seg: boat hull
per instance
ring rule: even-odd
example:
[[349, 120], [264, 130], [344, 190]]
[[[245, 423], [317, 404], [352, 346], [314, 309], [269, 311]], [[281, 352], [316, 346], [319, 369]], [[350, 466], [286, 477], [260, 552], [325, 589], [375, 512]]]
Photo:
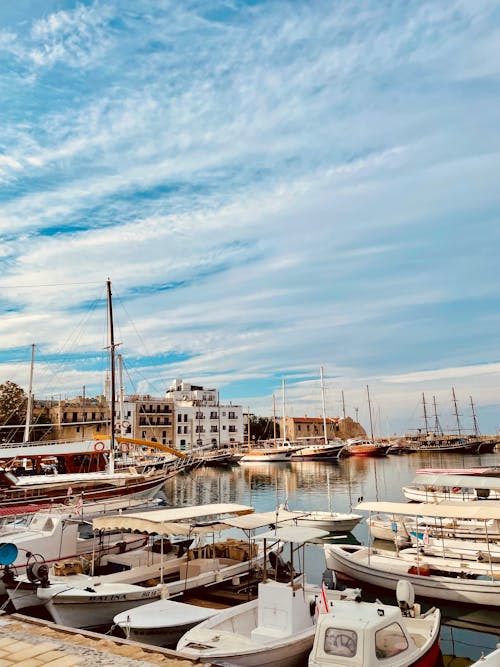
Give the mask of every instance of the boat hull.
[[[364, 582], [373, 586], [395, 591], [399, 580], [403, 577], [412, 583], [416, 595], [436, 600], [500, 607], [500, 579], [488, 580], [485, 574], [483, 579], [472, 579], [449, 576], [443, 576], [424, 574], [413, 574], [416, 568], [413, 562], [396, 557], [381, 557], [374, 553], [368, 562], [367, 558], [359, 559], [357, 553], [368, 554], [368, 548], [351, 545], [324, 545], [327, 568], [335, 571], [340, 578]], [[422, 572], [427, 572], [424, 568], [424, 560], [422, 560]]]

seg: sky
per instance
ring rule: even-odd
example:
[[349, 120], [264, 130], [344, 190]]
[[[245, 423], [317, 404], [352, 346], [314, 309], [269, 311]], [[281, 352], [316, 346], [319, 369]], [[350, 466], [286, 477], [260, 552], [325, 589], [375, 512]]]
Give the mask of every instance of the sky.
[[0, 381], [13, 380], [28, 390], [31, 346], [35, 344], [34, 393], [39, 399], [101, 394], [106, 363], [106, 279], [111, 279], [118, 351], [123, 355], [125, 392], [162, 396], [175, 377], [220, 390], [220, 398], [263, 416], [282, 411], [295, 416], [322, 414], [321, 366], [327, 415], [342, 415], [341, 392], [347, 413], [368, 427], [368, 386], [377, 434], [401, 433], [423, 427], [422, 393], [430, 406], [434, 396], [443, 428], [456, 429], [451, 400], [454, 387], [462, 429], [471, 429], [471, 396], [482, 433], [500, 430], [499, 282], [497, 277], [500, 228], [500, 6], [493, 0], [187, 0], [15, 1], [0, 2]]

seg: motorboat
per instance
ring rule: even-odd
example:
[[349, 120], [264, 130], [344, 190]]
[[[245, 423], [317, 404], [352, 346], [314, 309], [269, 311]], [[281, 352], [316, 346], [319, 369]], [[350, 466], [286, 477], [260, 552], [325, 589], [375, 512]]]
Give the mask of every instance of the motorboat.
[[[296, 667], [304, 662], [313, 644], [317, 617], [316, 609], [321, 591], [320, 587], [307, 584], [303, 575], [295, 571], [294, 561], [303, 563], [304, 544], [308, 541], [326, 536], [326, 532], [318, 529], [293, 526], [285, 526], [255, 537], [264, 540], [264, 553], [267, 549], [267, 542], [281, 542], [289, 544], [291, 559], [288, 565], [288, 578], [284, 581], [269, 577], [265, 569], [263, 581], [259, 583], [257, 599], [221, 611], [188, 631], [177, 644], [177, 650], [184, 656], [205, 663], [235, 667]], [[358, 590], [328, 590], [325, 594], [328, 600], [340, 599], [361, 594]], [[297, 550], [302, 550], [302, 560], [297, 559]], [[276, 576], [279, 568], [275, 568]]]
[[[473, 561], [460, 558], [429, 556], [421, 552], [421, 548], [391, 551], [364, 546], [328, 544], [324, 546], [327, 567], [335, 571], [340, 578], [359, 581], [378, 587], [395, 590], [398, 580], [403, 577], [413, 584], [416, 594], [430, 599], [498, 607], [500, 603], [500, 570], [491, 560]], [[460, 506], [379, 502], [362, 502], [355, 509], [372, 512], [412, 516], [416, 520], [420, 515], [446, 519], [459, 515], [464, 519], [483, 521], [500, 518], [500, 509], [496, 503], [467, 503]]]
[[500, 644], [497, 644], [497, 648], [491, 652], [487, 654], [482, 653], [481, 657], [477, 661], [470, 665], [470, 667], [498, 667], [500, 664]]
[[157, 646], [167, 647], [174, 646], [185, 633], [196, 625], [220, 612], [218, 608], [199, 606], [168, 599], [161, 599], [129, 609], [116, 615], [113, 620], [114, 625], [119, 627], [127, 639]]
[[301, 445], [294, 445], [287, 441], [282, 442], [277, 442], [263, 446], [256, 446], [250, 449], [239, 459], [238, 463], [243, 464], [257, 462], [278, 462], [291, 461], [294, 453], [301, 449]]
[[383, 456], [387, 455], [390, 445], [388, 442], [380, 442], [373, 440], [355, 440], [353, 441], [348, 441], [345, 447], [342, 451], [342, 456], [360, 456], [364, 457]]
[[500, 478], [485, 475], [423, 474], [418, 474], [410, 485], [402, 488], [403, 493], [408, 500], [420, 502], [458, 501], [495, 500], [500, 500]]
[[352, 667], [378, 667], [382, 662], [399, 667], [436, 667], [442, 664], [442, 655], [439, 647], [440, 611], [434, 607], [421, 614], [419, 603], [415, 605], [413, 587], [405, 580], [399, 580], [396, 595], [399, 606], [383, 604], [378, 601], [370, 602], [343, 600], [332, 602], [319, 613], [313, 646], [308, 663], [309, 667], [338, 667], [352, 665]]
[[327, 461], [338, 460], [340, 453], [345, 446], [345, 442], [340, 440], [324, 443], [310, 444], [296, 451], [292, 454], [292, 461]]

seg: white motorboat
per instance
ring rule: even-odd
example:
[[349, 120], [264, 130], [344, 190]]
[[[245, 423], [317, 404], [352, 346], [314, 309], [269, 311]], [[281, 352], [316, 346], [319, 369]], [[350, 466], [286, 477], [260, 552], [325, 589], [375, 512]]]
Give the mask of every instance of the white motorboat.
[[156, 601], [127, 610], [116, 615], [113, 620], [114, 624], [119, 626], [127, 639], [157, 646], [167, 647], [175, 645], [186, 632], [196, 625], [220, 612], [220, 610], [209, 607], [201, 607], [168, 599], [161, 599]]
[[[222, 611], [188, 631], [177, 644], [177, 649], [185, 656], [202, 662], [226, 666], [251, 667], [294, 667], [302, 664], [313, 644], [317, 616], [316, 607], [321, 591], [319, 587], [306, 584], [303, 575], [293, 571], [294, 551], [304, 547], [305, 542], [328, 535], [325, 531], [289, 526], [256, 537], [264, 540], [264, 552], [268, 540], [290, 543], [291, 555], [290, 574], [288, 583], [267, 578], [267, 572], [259, 585], [257, 599]], [[352, 595], [359, 595], [359, 590], [343, 592], [331, 590], [326, 593], [329, 600], [338, 599]], [[298, 544], [295, 550], [292, 543]]]
[[403, 493], [409, 500], [428, 503], [444, 501], [451, 501], [500, 500], [500, 477], [489, 477], [485, 475], [423, 474], [418, 474], [410, 485], [402, 488]]
[[[117, 608], [114, 603], [123, 597], [123, 585], [134, 586], [129, 592], [136, 604], [144, 604], [135, 585], [157, 579], [164, 584], [142, 590], [152, 590], [151, 599], [158, 599], [161, 594], [167, 597], [193, 588], [221, 582], [247, 573], [262, 562], [262, 557], [257, 550], [257, 545], [246, 541], [230, 538], [223, 541], [198, 546], [182, 554], [168, 548], [168, 553], [162, 557], [169, 540], [162, 541], [159, 554], [142, 549], [129, 554], [112, 555], [107, 558], [108, 562], [126, 567], [124, 571], [98, 577], [75, 575], [54, 581], [44, 572], [35, 583], [38, 602], [44, 604], [53, 618], [57, 623], [71, 627], [87, 628], [96, 626], [96, 609], [99, 608], [99, 624], [110, 623], [115, 615], [128, 607]], [[252, 511], [252, 507], [235, 504], [213, 504], [200, 506], [161, 510], [110, 517], [99, 517], [94, 520], [94, 528], [121, 531], [129, 530], [162, 535], [184, 535], [191, 539], [195, 536], [217, 532], [227, 527], [222, 521], [225, 515], [240, 516]], [[195, 520], [218, 515], [217, 523], [194, 526]], [[12, 600], [20, 592], [15, 586], [8, 591]], [[106, 596], [100, 593], [106, 586]]]
[[497, 648], [490, 653], [486, 654], [483, 653], [479, 659], [469, 667], [498, 667], [500, 664], [500, 644], [497, 644]]
[[345, 513], [325, 511], [304, 511], [304, 515], [296, 520], [298, 526], [314, 527], [333, 533], [350, 533], [361, 520], [363, 516], [352, 513]]
[[[474, 562], [465, 560], [430, 556], [421, 553], [420, 549], [406, 549], [396, 552], [370, 548], [365, 546], [339, 545], [325, 545], [324, 549], [328, 568], [332, 569], [341, 577], [362, 581], [372, 585], [394, 590], [399, 579], [403, 577], [409, 580], [413, 585], [417, 594], [431, 599], [482, 605], [500, 606], [500, 569], [496, 568], [492, 562]], [[454, 518], [457, 514], [464, 519], [473, 519], [484, 522], [500, 518], [500, 507], [494, 503], [469, 503], [461, 505], [422, 505], [382, 502], [363, 502], [355, 509], [373, 512], [383, 512], [393, 515], [405, 515], [412, 516], [416, 519], [420, 514], [437, 518]]]
[[241, 464], [257, 462], [278, 462], [291, 461], [294, 453], [301, 449], [302, 445], [294, 445], [287, 441], [281, 442], [269, 443], [262, 446], [256, 446], [248, 450], [238, 461]]
[[369, 517], [366, 522], [369, 527], [371, 535], [375, 539], [394, 542], [401, 546], [409, 546], [412, 542], [406, 525], [404, 521], [393, 518], [388, 515], [383, 515], [377, 514]]
[[326, 610], [319, 614], [313, 647], [309, 657], [309, 667], [332, 667], [352, 665], [352, 667], [378, 667], [382, 662], [399, 667], [432, 667], [442, 665], [442, 655], [439, 647], [440, 611], [434, 608], [420, 614], [420, 605], [414, 603], [414, 593], [410, 584], [402, 579], [398, 584], [397, 591], [398, 607], [380, 603], [343, 600], [331, 603]]

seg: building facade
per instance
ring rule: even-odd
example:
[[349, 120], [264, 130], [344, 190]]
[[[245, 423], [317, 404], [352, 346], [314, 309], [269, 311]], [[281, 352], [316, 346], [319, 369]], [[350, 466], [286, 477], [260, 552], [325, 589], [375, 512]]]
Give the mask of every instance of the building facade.
[[348, 417], [343, 419], [338, 417], [322, 419], [324, 417], [291, 417], [285, 416], [285, 423], [281, 417], [280, 422], [280, 432], [281, 436], [285, 435], [287, 440], [292, 440], [294, 441], [307, 440], [320, 442], [325, 440], [324, 421], [326, 421], [326, 435], [328, 440], [332, 440], [336, 438], [346, 439], [356, 437], [365, 437], [366, 433], [362, 426]]

